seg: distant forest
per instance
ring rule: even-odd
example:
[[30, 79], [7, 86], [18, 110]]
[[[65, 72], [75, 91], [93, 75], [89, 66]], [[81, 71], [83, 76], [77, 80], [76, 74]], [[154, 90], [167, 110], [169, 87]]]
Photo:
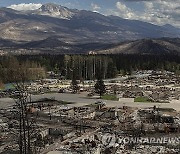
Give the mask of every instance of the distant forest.
[[68, 79], [72, 78], [73, 73], [76, 74], [77, 79], [93, 79], [97, 78], [97, 75], [101, 74], [103, 78], [113, 78], [118, 74], [126, 75], [127, 74], [131, 74], [133, 70], [134, 71], [141, 70], [164, 70], [171, 71], [176, 73], [180, 73], [180, 56], [170, 55], [163, 55], [159, 56], [155, 55], [135, 55], [114, 54], [110, 55], [30, 55], [22, 55], [17, 57], [19, 61], [27, 61], [27, 60], [35, 62], [42, 66], [46, 68], [47, 71], [54, 71], [55, 73], [59, 73], [63, 76]]
[[133, 73], [131, 71], [146, 70], [165, 70], [175, 72], [176, 74], [180, 74], [180, 56], [168, 55], [155, 56], [153, 55], [124, 55], [119, 54], [115, 55], [21, 55], [13, 57], [8, 57], [4, 56], [0, 57], [0, 79], [3, 83], [16, 81], [22, 77], [16, 75], [21, 73], [19, 72], [26, 74], [26, 80], [32, 80], [41, 78], [45, 77], [45, 71], [52, 71], [59, 75], [59, 77], [63, 77], [66, 79], [71, 79], [75, 75], [76, 79], [82, 80], [89, 79], [96, 79], [100, 74], [104, 78], [113, 78], [120, 74], [124, 75]]
[[40, 78], [44, 78], [45, 76], [45, 68], [43, 67], [37, 62], [29, 60], [22, 60], [24, 61], [19, 60], [15, 57], [9, 56], [1, 56], [0, 59], [0, 88], [2, 88], [3, 83], [20, 82], [24, 82], [37, 79]]

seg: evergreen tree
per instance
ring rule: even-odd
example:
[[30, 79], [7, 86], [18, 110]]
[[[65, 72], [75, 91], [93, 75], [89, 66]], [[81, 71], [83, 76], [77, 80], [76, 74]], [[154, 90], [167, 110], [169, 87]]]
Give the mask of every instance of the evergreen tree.
[[75, 73], [74, 72], [73, 70], [73, 75], [71, 85], [73, 92], [73, 93], [77, 93], [79, 90], [78, 82], [77, 82]]
[[102, 95], [106, 92], [106, 88], [103, 80], [101, 76], [99, 76], [95, 85], [95, 92], [100, 95], [100, 99]]

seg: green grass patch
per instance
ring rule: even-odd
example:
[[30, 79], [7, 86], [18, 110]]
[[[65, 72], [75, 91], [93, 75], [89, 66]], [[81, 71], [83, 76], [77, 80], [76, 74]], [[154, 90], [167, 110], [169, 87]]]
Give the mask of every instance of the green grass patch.
[[118, 101], [119, 99], [114, 95], [103, 95], [101, 98], [105, 100], [109, 100]]
[[134, 100], [134, 102], [154, 102], [152, 101], [147, 97], [136, 97]]
[[136, 97], [134, 100], [134, 102], [140, 102], [144, 103], [142, 102], [147, 103], [170, 103], [167, 101], [154, 101], [150, 99], [147, 97]]

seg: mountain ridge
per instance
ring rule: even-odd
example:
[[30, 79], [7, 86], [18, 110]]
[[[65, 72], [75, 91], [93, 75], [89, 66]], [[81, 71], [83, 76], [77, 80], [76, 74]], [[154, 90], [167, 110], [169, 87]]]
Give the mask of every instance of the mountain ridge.
[[[45, 54], [43, 53], [50, 54], [92, 54], [90, 53], [97, 54], [139, 54], [144, 55], [142, 54], [155, 55], [164, 55], [169, 54], [176, 55], [180, 55], [180, 38], [170, 38], [146, 39], [127, 41], [122, 42], [118, 43], [101, 43], [91, 42], [83, 43], [85, 42], [73, 43], [63, 42], [62, 43], [61, 38], [55, 37], [50, 37], [45, 39], [37, 41], [26, 42], [16, 43], [12, 41], [8, 40], [0, 39], [0, 50], [7, 51], [7, 52], [15, 50], [14, 54], [31, 54], [32, 52], [35, 54], [40, 54], [38, 53]], [[24, 52], [19, 52], [19, 51], [23, 51]], [[11, 54], [13, 54], [12, 51]]]
[[2, 8], [0, 10], [0, 38], [13, 40], [14, 41], [35, 41], [45, 39], [54, 36], [61, 37], [61, 41], [66, 42], [106, 42], [117, 43], [121, 41], [132, 40], [147, 38], [176, 37], [180, 37], [180, 29], [172, 26], [160, 26], [145, 22], [136, 20], [129, 20], [114, 16], [105, 16], [96, 12], [87, 11], [85, 10], [69, 9], [69, 8], [54, 4], [44, 4], [39, 9], [31, 11], [18, 11], [10, 9]]
[[103, 50], [96, 51], [97, 54], [147, 54], [158, 55], [175, 54], [180, 55], [180, 39], [178, 38], [163, 38], [159, 39], [146, 39], [130, 41], [123, 42], [119, 44], [116, 44], [114, 47]]
[[23, 50], [24, 53], [32, 50], [36, 53], [49, 53], [53, 54], [70, 53], [87, 53], [91, 51], [102, 54], [117, 53], [130, 54], [134, 53], [145, 54], [154, 54], [179, 53], [180, 47], [179, 49], [180, 44], [179, 40], [180, 34], [180, 29], [168, 24], [160, 26], [145, 22], [136, 20], [130, 20], [115, 16], [106, 16], [99, 13], [85, 10], [70, 9], [62, 6], [50, 3], [43, 5], [38, 9], [29, 11], [18, 11], [7, 8], [0, 8], [0, 50], [9, 52], [15, 50], [19, 53], [18, 50]]

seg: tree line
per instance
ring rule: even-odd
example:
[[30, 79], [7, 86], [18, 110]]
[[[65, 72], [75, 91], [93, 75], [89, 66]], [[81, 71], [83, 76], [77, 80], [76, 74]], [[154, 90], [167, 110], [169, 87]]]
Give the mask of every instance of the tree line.
[[21, 61], [16, 58], [17, 57], [9, 56], [2, 56], [4, 57], [0, 57], [0, 84], [4, 83], [17, 82], [22, 81], [26, 81], [38, 79], [46, 77], [45, 76], [45, 72], [46, 72], [44, 67], [43, 67], [37, 62], [29, 60]]
[[131, 71], [146, 70], [165, 70], [174, 72], [180, 75], [180, 56], [168, 55], [160, 55], [162, 56], [154, 55], [125, 55], [118, 54], [114, 55], [21, 55], [13, 57], [6, 56], [0, 57], [0, 80], [4, 82], [4, 83], [8, 82], [12, 82], [18, 80], [22, 78], [21, 74], [23, 73], [26, 74], [26, 80], [30, 80], [39, 79], [45, 77], [45, 71], [53, 71], [60, 76], [62, 76], [66, 79], [70, 79], [83, 80], [89, 79], [91, 80], [96, 79], [100, 74], [104, 78], [113, 78], [120, 74], [124, 75], [133, 73]]
[[76, 75], [79, 80], [81, 78], [86, 79], [90, 79], [97, 78], [98, 74], [101, 73], [102, 77], [105, 78], [112, 78], [116, 76], [118, 74], [124, 74], [122, 75], [131, 74], [133, 70], [134, 71], [141, 70], [164, 70], [171, 71], [176, 73], [180, 73], [180, 56], [176, 55], [140, 55], [136, 54], [132, 55], [118, 54], [114, 54], [110, 55], [23, 55], [16, 57], [20, 60], [23, 61], [28, 60], [32, 60], [41, 64], [41, 66], [44, 66], [47, 70], [52, 71], [52, 70], [57, 73], [61, 73], [61, 75], [66, 77], [68, 79], [72, 79], [73, 73], [74, 70]]

